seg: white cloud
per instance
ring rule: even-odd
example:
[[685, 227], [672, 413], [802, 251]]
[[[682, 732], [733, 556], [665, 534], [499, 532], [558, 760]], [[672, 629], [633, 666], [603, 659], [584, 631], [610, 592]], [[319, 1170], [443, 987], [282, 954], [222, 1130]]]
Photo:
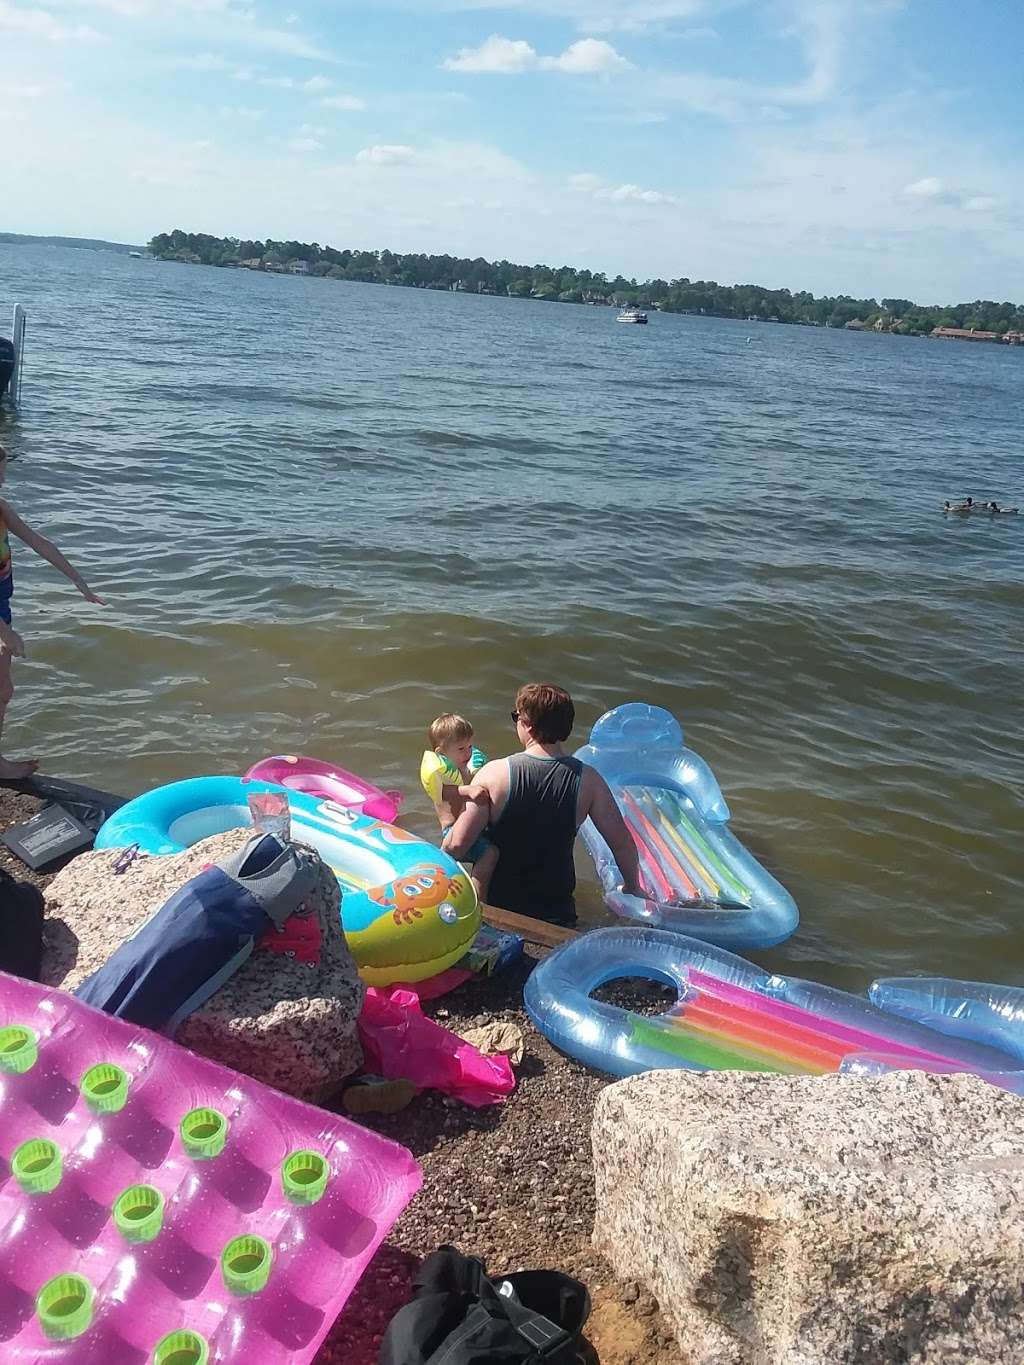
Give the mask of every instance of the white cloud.
[[319, 103], [322, 108], [357, 112], [366, 109], [365, 101], [357, 97], [346, 95], [336, 95], [321, 99]]
[[608, 43], [600, 39], [586, 38], [573, 43], [558, 56], [541, 56], [526, 40], [515, 40], [493, 34], [477, 48], [463, 48], [443, 63], [445, 69], [468, 74], [519, 74], [536, 69], [555, 70], [574, 75], [606, 74], [627, 69], [632, 65]]
[[677, 205], [680, 201], [673, 196], [656, 190], [643, 189], [637, 185], [630, 183], [626, 183], [614, 188], [598, 190], [598, 196], [607, 198], [613, 202], [619, 203], [630, 202], [651, 205]]
[[932, 176], [920, 179], [905, 186], [902, 192], [907, 196], [916, 198], [933, 199], [942, 196], [945, 191], [944, 183], [940, 178]]
[[466, 73], [515, 74], [535, 68], [538, 62], [538, 54], [528, 42], [521, 40], [513, 40], [497, 35], [492, 35], [476, 49], [463, 48], [442, 64], [446, 69]]
[[609, 183], [601, 177], [592, 173], [576, 173], [568, 177], [567, 184], [570, 190], [577, 193], [584, 193], [598, 199], [616, 203], [636, 203], [653, 206], [673, 206], [680, 202], [674, 195], [651, 189], [645, 189], [633, 183], [626, 183], [615, 186]]
[[[564, 19], [575, 23], [578, 28], [592, 32], [617, 30], [636, 31], [681, 20], [691, 20], [729, 4], [733, 0], [451, 0], [449, 7], [453, 9], [518, 11], [537, 14], [547, 19]], [[428, 8], [436, 8], [432, 0], [427, 0]]]
[[[55, 8], [77, 8], [105, 14], [111, 22], [123, 21], [122, 28], [132, 24], [145, 27], [155, 44], [170, 36], [232, 48], [272, 52], [304, 60], [334, 62], [334, 57], [320, 48], [312, 39], [291, 27], [280, 28], [260, 22], [254, 9], [244, 0], [83, 0], [50, 0]], [[52, 28], [60, 23], [44, 9], [13, 6], [9, 0], [0, 0], [0, 28], [6, 12], [31, 16], [39, 36], [49, 36], [43, 30], [47, 24]], [[79, 24], [69, 36], [79, 36], [85, 31], [95, 34]]]
[[815, 107], [826, 103], [850, 82], [858, 66], [858, 57], [867, 45], [871, 22], [894, 8], [902, 0], [864, 0], [858, 5], [839, 0], [774, 0], [772, 7], [763, 7], [771, 22], [776, 47], [784, 51], [786, 44], [795, 45], [804, 68], [804, 74], [793, 80], [769, 82], [720, 76], [703, 71], [665, 71], [649, 74], [644, 92], [650, 97], [682, 103], [695, 111], [732, 121], [751, 119], [759, 124], [766, 119], [778, 120], [783, 110]]
[[255, 76], [245, 68], [240, 68], [234, 73], [236, 78], [245, 80], [255, 78], [258, 83], [266, 87], [295, 90], [302, 93], [315, 94], [331, 88], [333, 82], [321, 74], [304, 80], [286, 75], [263, 75]]
[[37, 38], [53, 42], [87, 42], [96, 40], [101, 36], [95, 29], [85, 24], [68, 24], [42, 8], [25, 8], [7, 3], [7, 0], [0, 0], [0, 30], [6, 30], [32, 38]]
[[541, 58], [541, 66], [547, 69], [555, 69], [568, 74], [606, 74], [631, 68], [631, 63], [624, 58], [606, 41], [586, 37], [570, 45], [560, 56]]
[[127, 18], [161, 17], [177, 12], [192, 15], [225, 13], [232, 8], [232, 0], [56, 0], [57, 3], [74, 4], [81, 8], [91, 8], [105, 11]]
[[379, 165], [394, 165], [411, 161], [416, 154], [413, 148], [405, 145], [395, 144], [378, 144], [360, 150], [357, 154], [355, 160], [360, 163], [367, 163]]
[[316, 137], [308, 136], [299, 136], [286, 141], [284, 145], [291, 151], [297, 153], [307, 153], [321, 150], [323, 145]]
[[912, 182], [903, 187], [902, 195], [907, 198], [924, 201], [931, 205], [975, 214], [991, 212], [1001, 206], [1001, 199], [992, 195], [970, 193], [963, 189], [950, 186], [938, 177], [930, 176]]

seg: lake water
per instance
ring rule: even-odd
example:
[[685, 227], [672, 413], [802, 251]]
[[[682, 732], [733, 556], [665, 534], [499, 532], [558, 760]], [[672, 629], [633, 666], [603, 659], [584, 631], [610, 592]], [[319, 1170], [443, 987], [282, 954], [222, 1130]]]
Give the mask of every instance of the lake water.
[[[492, 756], [514, 745], [507, 713], [520, 680], [560, 680], [577, 698], [579, 743], [603, 709], [636, 698], [671, 708], [722, 781], [738, 833], [794, 893], [803, 917], [797, 936], [759, 961], [856, 989], [875, 974], [918, 970], [997, 981], [1024, 977], [1024, 873], [1022, 869], [1024, 518], [944, 518], [941, 500], [960, 494], [1023, 502], [1024, 350], [655, 314], [647, 328], [617, 327], [612, 310], [219, 271], [60, 248], [0, 247], [0, 319], [20, 299], [30, 312], [22, 412], [0, 416], [0, 438], [18, 454], [8, 492], [29, 521], [57, 539], [111, 606], [91, 609], [46, 565], [17, 550], [16, 622], [28, 639], [6, 749], [40, 754], [47, 771], [127, 792], [194, 774], [236, 772], [270, 751], [325, 756], [407, 794], [409, 824], [426, 834], [435, 826], [416, 777], [425, 723], [444, 708], [466, 712]], [[582, 849], [580, 911], [593, 922], [604, 914]]]

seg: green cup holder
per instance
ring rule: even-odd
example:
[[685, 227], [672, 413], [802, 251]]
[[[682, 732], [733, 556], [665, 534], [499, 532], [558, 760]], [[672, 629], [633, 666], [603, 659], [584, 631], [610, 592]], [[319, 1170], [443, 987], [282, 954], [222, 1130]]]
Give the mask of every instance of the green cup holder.
[[114, 1113], [120, 1111], [127, 1102], [130, 1077], [121, 1067], [107, 1063], [100, 1063], [87, 1070], [83, 1075], [80, 1082], [80, 1092], [91, 1111], [95, 1113]]
[[168, 1334], [157, 1343], [152, 1356], [152, 1365], [207, 1365], [209, 1358], [209, 1349], [206, 1340], [199, 1334], [190, 1330], [178, 1330]]
[[38, 1052], [38, 1036], [34, 1030], [26, 1026], [12, 1025], [0, 1029], [0, 1071], [15, 1074], [27, 1072], [36, 1063]]
[[36, 1297], [36, 1314], [43, 1332], [50, 1340], [68, 1340], [82, 1335], [91, 1325], [93, 1312], [94, 1292], [92, 1285], [79, 1274], [60, 1274], [44, 1284]]
[[253, 1235], [244, 1235], [235, 1238], [226, 1245], [221, 1256], [221, 1266], [224, 1283], [228, 1290], [237, 1295], [255, 1294], [264, 1288], [269, 1278], [272, 1261], [272, 1250], [270, 1244], [263, 1238]]
[[179, 1130], [183, 1146], [190, 1157], [197, 1160], [212, 1159], [224, 1149], [228, 1133], [228, 1121], [221, 1112], [211, 1108], [199, 1107], [188, 1112], [181, 1121]]
[[320, 1153], [310, 1150], [299, 1150], [288, 1155], [282, 1164], [281, 1171], [282, 1186], [286, 1197], [293, 1203], [303, 1205], [315, 1204], [321, 1199], [325, 1191], [330, 1172], [329, 1164]]
[[50, 1139], [29, 1139], [17, 1147], [11, 1157], [11, 1170], [22, 1190], [26, 1193], [34, 1195], [49, 1193], [57, 1187], [62, 1177], [62, 1156], [59, 1148]]
[[129, 1243], [144, 1243], [154, 1240], [162, 1229], [165, 1205], [164, 1197], [160, 1191], [151, 1185], [139, 1184], [125, 1189], [113, 1205], [113, 1215], [116, 1226]]

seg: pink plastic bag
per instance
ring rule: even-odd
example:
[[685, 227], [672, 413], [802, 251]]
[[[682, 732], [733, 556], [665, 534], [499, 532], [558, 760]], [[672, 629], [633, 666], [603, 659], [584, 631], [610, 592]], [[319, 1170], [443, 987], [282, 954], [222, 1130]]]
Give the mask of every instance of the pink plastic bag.
[[407, 1079], [421, 1088], [437, 1089], [475, 1108], [500, 1102], [516, 1087], [512, 1065], [507, 1057], [489, 1057], [422, 1014], [416, 993], [399, 987], [368, 989], [358, 1024], [367, 1070], [388, 1079]]

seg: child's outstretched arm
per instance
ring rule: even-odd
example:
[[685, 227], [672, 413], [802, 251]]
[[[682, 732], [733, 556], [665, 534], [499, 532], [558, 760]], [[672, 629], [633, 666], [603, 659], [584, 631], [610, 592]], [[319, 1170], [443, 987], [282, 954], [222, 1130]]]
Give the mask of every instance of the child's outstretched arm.
[[0, 505], [2, 509], [5, 523], [14, 534], [33, 550], [67, 577], [74, 585], [86, 600], [102, 606], [107, 604], [91, 590], [83, 577], [52, 542], [28, 526], [5, 500]]

